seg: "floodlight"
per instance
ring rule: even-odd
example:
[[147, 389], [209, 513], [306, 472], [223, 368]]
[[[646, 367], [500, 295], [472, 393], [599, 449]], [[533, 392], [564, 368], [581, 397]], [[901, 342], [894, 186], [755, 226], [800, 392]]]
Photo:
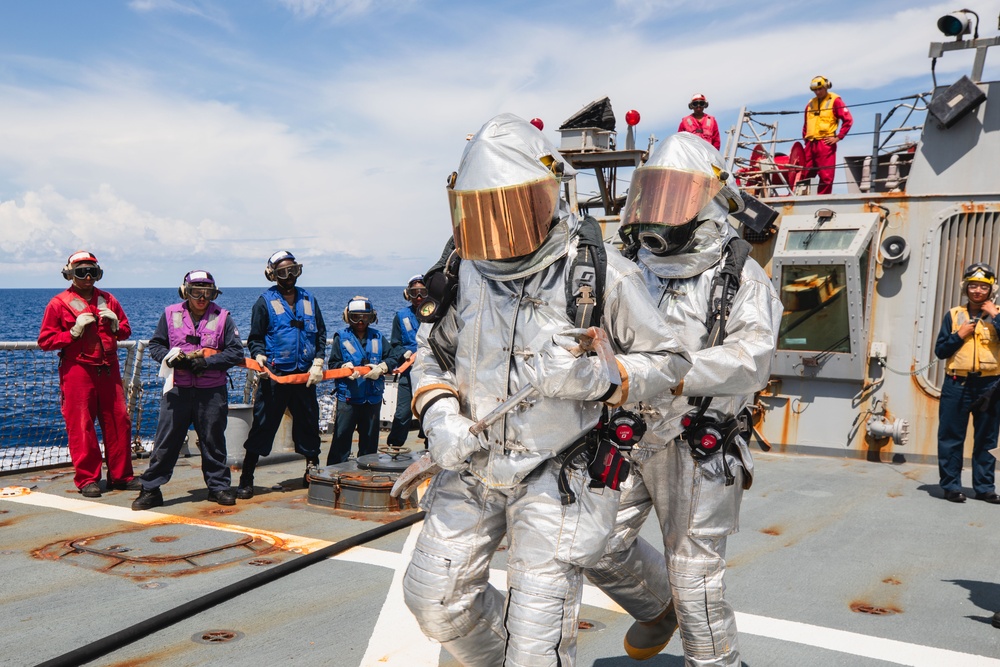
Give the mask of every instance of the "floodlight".
[[938, 19], [937, 24], [938, 29], [946, 36], [959, 38], [971, 32], [971, 18], [968, 12], [964, 10], [954, 12], [950, 13]]

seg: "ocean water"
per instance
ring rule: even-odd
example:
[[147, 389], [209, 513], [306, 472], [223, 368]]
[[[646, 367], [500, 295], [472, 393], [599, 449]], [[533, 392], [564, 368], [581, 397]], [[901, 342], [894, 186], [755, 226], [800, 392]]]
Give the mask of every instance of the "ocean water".
[[[7, 453], [0, 456], [0, 469], [22, 466], [7, 460], [15, 449], [33, 449], [39, 446], [61, 448], [65, 457], [65, 426], [61, 415], [57, 370], [57, 353], [22, 350], [0, 351], [0, 448]], [[326, 324], [328, 339], [345, 326], [341, 312], [354, 295], [363, 295], [371, 299], [379, 315], [376, 326], [388, 340], [395, 312], [406, 305], [401, 287], [314, 287], [304, 286], [315, 295]], [[58, 290], [50, 289], [0, 289], [0, 342], [36, 342], [45, 306]], [[132, 329], [131, 340], [149, 340], [166, 305], [179, 302], [177, 288], [121, 288], [108, 290], [121, 302]], [[156, 377], [157, 365], [147, 356], [142, 364], [140, 411], [133, 416], [133, 431], [143, 442], [151, 439], [155, 428], [159, 403], [161, 381]], [[226, 288], [216, 302], [231, 313], [243, 339], [249, 332], [251, 308], [264, 289], [256, 288]], [[233, 369], [230, 373], [230, 404], [243, 403], [246, 378], [244, 369]], [[320, 384], [322, 395], [334, 390], [334, 382]], [[120, 349], [119, 358], [124, 362], [126, 353]], [[40, 460], [35, 465], [50, 461]]]

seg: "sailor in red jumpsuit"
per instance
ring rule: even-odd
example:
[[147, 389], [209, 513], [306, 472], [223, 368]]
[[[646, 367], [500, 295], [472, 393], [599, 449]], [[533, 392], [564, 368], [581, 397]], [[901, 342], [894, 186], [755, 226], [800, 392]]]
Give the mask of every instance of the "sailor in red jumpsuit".
[[836, 162], [836, 144], [847, 135], [853, 124], [853, 118], [840, 96], [828, 91], [832, 86], [829, 80], [822, 76], [812, 78], [810, 88], [816, 95], [806, 106], [802, 136], [805, 140], [806, 179], [810, 179], [818, 173], [819, 178], [818, 194], [831, 194], [834, 179]]
[[134, 480], [131, 458], [131, 422], [126, 407], [117, 352], [117, 341], [127, 339], [131, 332], [127, 318], [118, 301], [108, 292], [95, 288], [94, 283], [104, 275], [94, 255], [85, 251], [79, 251], [70, 256], [62, 275], [73, 283], [68, 289], [53, 297], [45, 309], [38, 339], [39, 348], [46, 351], [59, 350], [60, 358], [59, 370], [62, 412], [66, 423], [70, 455], [75, 469], [75, 485], [85, 497], [99, 497], [102, 459], [94, 423], [95, 418], [100, 422], [108, 471], [108, 489], [140, 489], [138, 480]]
[[716, 149], [720, 149], [721, 141], [717, 122], [714, 117], [703, 112], [709, 106], [706, 97], [700, 93], [695, 93], [688, 105], [693, 113], [683, 118], [678, 128], [678, 132], [687, 132], [695, 134], [712, 144]]

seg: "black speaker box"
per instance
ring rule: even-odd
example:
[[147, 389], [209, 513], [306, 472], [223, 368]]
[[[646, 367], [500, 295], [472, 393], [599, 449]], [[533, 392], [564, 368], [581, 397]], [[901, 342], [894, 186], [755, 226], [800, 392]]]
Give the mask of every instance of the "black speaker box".
[[928, 106], [928, 110], [939, 122], [942, 127], [946, 129], [952, 127], [965, 116], [974, 111], [986, 99], [986, 95], [968, 76], [964, 76], [942, 92], [936, 95]]

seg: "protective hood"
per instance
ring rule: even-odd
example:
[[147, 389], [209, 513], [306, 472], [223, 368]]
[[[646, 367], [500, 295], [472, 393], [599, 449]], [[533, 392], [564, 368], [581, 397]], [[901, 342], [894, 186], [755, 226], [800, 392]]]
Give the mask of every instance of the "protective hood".
[[459, 168], [450, 181], [448, 191], [456, 251], [465, 260], [503, 260], [529, 255], [541, 245], [558, 215], [560, 183], [574, 176], [575, 172], [539, 130], [526, 121], [512, 114], [501, 114], [487, 122], [466, 146]]

